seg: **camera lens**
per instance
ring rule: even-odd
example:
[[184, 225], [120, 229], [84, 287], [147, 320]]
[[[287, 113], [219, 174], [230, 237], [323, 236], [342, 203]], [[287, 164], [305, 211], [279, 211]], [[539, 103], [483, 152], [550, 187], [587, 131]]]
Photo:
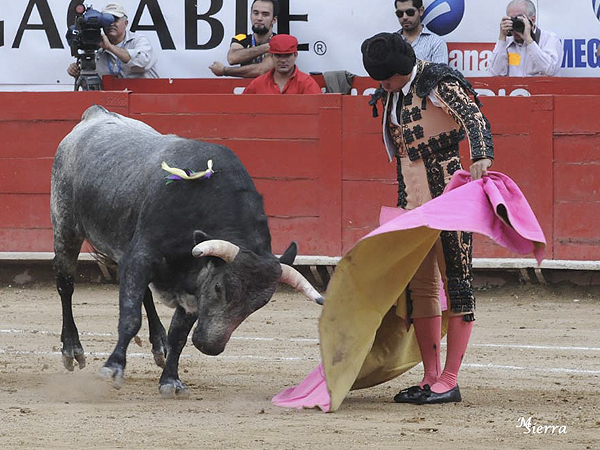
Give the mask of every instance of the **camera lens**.
[[513, 17], [511, 18], [512, 22], [513, 30], [517, 32], [521, 33], [524, 31], [525, 25], [521, 17]]

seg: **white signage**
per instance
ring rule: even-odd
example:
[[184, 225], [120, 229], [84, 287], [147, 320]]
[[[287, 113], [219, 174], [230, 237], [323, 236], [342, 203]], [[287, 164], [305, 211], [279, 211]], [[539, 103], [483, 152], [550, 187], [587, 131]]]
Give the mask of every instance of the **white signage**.
[[[157, 54], [159, 75], [164, 78], [213, 78], [208, 66], [214, 61], [223, 62], [233, 36], [250, 28], [249, 19], [250, 0], [119, 0], [129, 14], [129, 23], [132, 30], [149, 38]], [[33, 89], [72, 90], [73, 80], [66, 72], [67, 66], [74, 60], [66, 40], [66, 31], [70, 24], [68, 11], [79, 1], [49, 0], [3, 0], [0, 4], [0, 90]], [[361, 42], [379, 31], [396, 31], [399, 27], [392, 0], [365, 1], [361, 0], [330, 1], [318, 0], [280, 0], [281, 11], [276, 31], [287, 32], [296, 36], [302, 45], [298, 65], [305, 72], [344, 70], [364, 76], [360, 51]], [[449, 44], [449, 64], [470, 76], [485, 76], [490, 55], [499, 34], [499, 23], [509, 0], [425, 0], [425, 22], [431, 30], [441, 35]], [[571, 77], [596, 77], [600, 72], [596, 50], [600, 42], [600, 0], [537, 0], [537, 22], [540, 28], [556, 32], [563, 41], [564, 53], [560, 75]], [[99, 10], [111, 0], [91, 4], [91, 0], [87, 4]]]

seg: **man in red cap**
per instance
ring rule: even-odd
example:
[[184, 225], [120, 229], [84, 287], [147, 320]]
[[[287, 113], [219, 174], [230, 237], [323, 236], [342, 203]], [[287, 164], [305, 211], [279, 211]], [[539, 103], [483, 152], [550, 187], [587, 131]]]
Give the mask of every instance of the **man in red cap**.
[[290, 35], [284, 34], [278, 34], [271, 39], [270, 44], [270, 50], [275, 62], [275, 68], [264, 74], [254, 79], [244, 90], [244, 94], [320, 94], [321, 90], [315, 80], [307, 74], [298, 70], [295, 63], [298, 55], [297, 48], [298, 42], [296, 38]]

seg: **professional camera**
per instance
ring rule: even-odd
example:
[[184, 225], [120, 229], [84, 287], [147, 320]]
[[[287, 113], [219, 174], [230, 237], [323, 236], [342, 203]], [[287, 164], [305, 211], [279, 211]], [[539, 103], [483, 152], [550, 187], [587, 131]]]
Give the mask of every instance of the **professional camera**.
[[115, 18], [110, 14], [102, 13], [90, 7], [86, 7], [83, 3], [75, 5], [75, 23], [69, 27], [66, 37], [71, 49], [72, 56], [77, 58], [77, 62], [80, 68], [80, 74], [75, 81], [75, 90], [102, 90], [102, 84], [101, 79], [96, 71], [96, 51], [100, 50], [100, 45], [102, 41], [101, 29], [111, 25]]
[[513, 31], [519, 32], [520, 33], [524, 32], [525, 26], [525, 25], [524, 21], [522, 17], [511, 17]]

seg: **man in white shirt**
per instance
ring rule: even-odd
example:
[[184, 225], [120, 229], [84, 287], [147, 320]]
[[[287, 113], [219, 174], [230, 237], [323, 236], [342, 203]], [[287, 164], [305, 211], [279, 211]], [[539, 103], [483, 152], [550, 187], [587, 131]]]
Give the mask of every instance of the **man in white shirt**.
[[556, 76], [561, 66], [563, 54], [562, 43], [556, 34], [552, 32], [541, 30], [536, 26], [536, 11], [535, 6], [531, 0], [513, 0], [507, 5], [506, 15], [501, 19], [499, 39], [493, 51], [488, 70], [491, 76]]
[[[96, 70], [99, 76], [110, 75], [121, 78], [159, 78], [156, 68], [157, 60], [153, 53], [152, 47], [148, 39], [143, 36], [138, 36], [127, 30], [128, 18], [125, 10], [120, 4], [108, 4], [102, 12], [113, 16], [114, 20], [111, 25], [103, 29], [101, 48], [96, 54]], [[72, 63], [67, 70], [68, 74], [76, 78], [80, 73], [80, 66], [76, 63]]]

